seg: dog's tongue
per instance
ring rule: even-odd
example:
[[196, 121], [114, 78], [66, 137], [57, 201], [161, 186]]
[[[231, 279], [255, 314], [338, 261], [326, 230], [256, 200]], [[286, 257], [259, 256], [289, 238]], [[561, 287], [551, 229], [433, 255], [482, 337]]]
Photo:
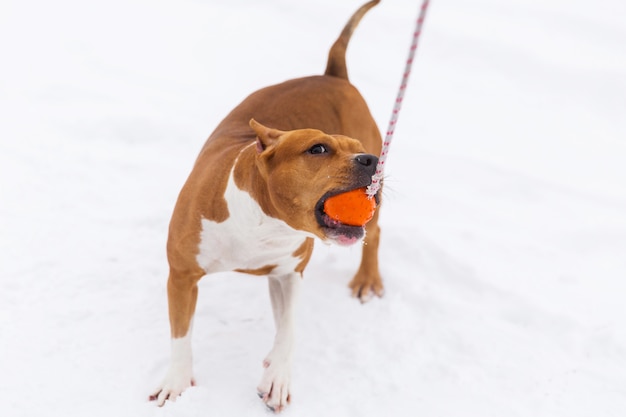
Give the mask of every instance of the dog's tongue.
[[349, 246], [354, 244], [360, 239], [354, 236], [352, 236], [340, 235], [335, 238], [335, 242], [340, 245], [343, 246]]
[[350, 226], [364, 226], [373, 216], [376, 209], [376, 203], [374, 198], [369, 197], [366, 193], [366, 187], [357, 189], [329, 197], [324, 203], [324, 211], [331, 220]]

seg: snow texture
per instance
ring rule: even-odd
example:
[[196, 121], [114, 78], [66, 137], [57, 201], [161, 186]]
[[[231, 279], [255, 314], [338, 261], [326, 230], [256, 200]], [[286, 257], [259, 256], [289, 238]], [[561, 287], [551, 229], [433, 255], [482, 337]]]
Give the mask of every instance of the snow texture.
[[[363, 305], [350, 297], [347, 285], [359, 261], [360, 248], [318, 246], [307, 271], [299, 309], [292, 403], [285, 416], [626, 416], [626, 4], [620, 0], [475, 0], [432, 1], [390, 155], [382, 213], [381, 267], [387, 294]], [[180, 1], [114, 0], [104, 2], [3, 0], [0, 10], [0, 414], [4, 416], [264, 416], [268, 413], [254, 392], [275, 332], [265, 278], [229, 273], [202, 280], [193, 341], [196, 385], [160, 409], [146, 399], [166, 372], [169, 353], [165, 245], [168, 222], [177, 195], [204, 140], [222, 118], [252, 90], [291, 78], [322, 73], [329, 47], [361, 0], [296, 2], [284, 0]], [[385, 129], [401, 75], [419, 2], [385, 0], [364, 17], [350, 44], [347, 61], [352, 82], [363, 92], [381, 129]]]

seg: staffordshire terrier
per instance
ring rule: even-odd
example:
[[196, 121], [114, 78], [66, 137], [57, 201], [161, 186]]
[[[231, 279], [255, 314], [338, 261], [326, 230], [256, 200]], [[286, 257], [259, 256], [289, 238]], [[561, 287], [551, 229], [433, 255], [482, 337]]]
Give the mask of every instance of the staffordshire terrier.
[[269, 408], [279, 413], [290, 400], [290, 380], [294, 340], [294, 308], [303, 272], [310, 258], [316, 237], [326, 242], [349, 245], [363, 239], [362, 259], [359, 269], [349, 285], [354, 296], [363, 301], [374, 295], [382, 295], [383, 288], [378, 266], [379, 227], [377, 223], [378, 211], [365, 227], [342, 224], [324, 213], [324, 200], [333, 195], [369, 185], [381, 150], [381, 135], [362, 96], [349, 82], [345, 60], [345, 52], [352, 33], [365, 13], [380, 1], [374, 0], [362, 6], [351, 18], [330, 50], [325, 75], [292, 80], [262, 89], [250, 95], [221, 122], [205, 143], [177, 200], [169, 228], [167, 254], [170, 270], [167, 287], [171, 340], [171, 357], [169, 369], [163, 381], [150, 397], [161, 407], [167, 399], [173, 401], [188, 387], [193, 385], [191, 341], [192, 324], [198, 293], [197, 283], [204, 275], [224, 271], [235, 271], [268, 277], [276, 330], [274, 346], [263, 362], [264, 371], [257, 392]]

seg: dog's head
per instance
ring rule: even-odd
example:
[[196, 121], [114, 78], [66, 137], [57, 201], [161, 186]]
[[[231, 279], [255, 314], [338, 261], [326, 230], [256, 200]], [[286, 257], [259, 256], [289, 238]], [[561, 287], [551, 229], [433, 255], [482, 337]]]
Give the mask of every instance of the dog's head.
[[334, 195], [369, 185], [378, 160], [376, 156], [366, 153], [361, 141], [340, 135], [330, 135], [316, 129], [303, 129], [288, 131], [282, 131], [266, 127], [251, 119], [250, 125], [257, 134], [257, 151], [256, 162], [257, 168], [267, 185], [269, 203], [277, 215], [293, 228], [311, 233], [326, 241], [330, 241], [343, 245], [353, 244], [364, 236], [364, 227], [347, 225], [332, 219], [324, 212], [324, 201]]

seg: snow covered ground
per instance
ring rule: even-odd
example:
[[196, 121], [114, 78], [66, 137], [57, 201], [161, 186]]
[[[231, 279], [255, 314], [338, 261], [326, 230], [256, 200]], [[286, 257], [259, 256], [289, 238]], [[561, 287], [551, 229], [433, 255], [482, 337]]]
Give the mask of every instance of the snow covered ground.
[[[382, 226], [381, 260], [387, 295], [362, 306], [348, 295], [347, 284], [358, 262], [359, 249], [318, 246], [306, 275], [299, 317], [292, 403], [286, 416], [625, 416], [626, 410], [626, 5], [622, 0], [512, 0], [433, 1], [390, 156]], [[114, 0], [104, 2], [3, 0], [0, 10], [0, 414], [4, 416], [267, 416], [254, 391], [274, 336], [265, 279], [228, 273], [202, 282], [194, 338], [196, 386], [161, 409], [146, 400], [166, 370], [170, 346], [165, 291], [167, 268], [164, 248], [168, 221], [178, 192], [204, 140], [224, 115], [250, 92], [262, 86], [323, 71], [328, 48], [361, 0], [295, 2], [286, 0], [176, 1]], [[416, 1], [385, 0], [365, 17], [352, 40], [347, 58], [351, 79], [367, 99], [381, 129], [385, 128], [402, 70], [418, 5]]]

